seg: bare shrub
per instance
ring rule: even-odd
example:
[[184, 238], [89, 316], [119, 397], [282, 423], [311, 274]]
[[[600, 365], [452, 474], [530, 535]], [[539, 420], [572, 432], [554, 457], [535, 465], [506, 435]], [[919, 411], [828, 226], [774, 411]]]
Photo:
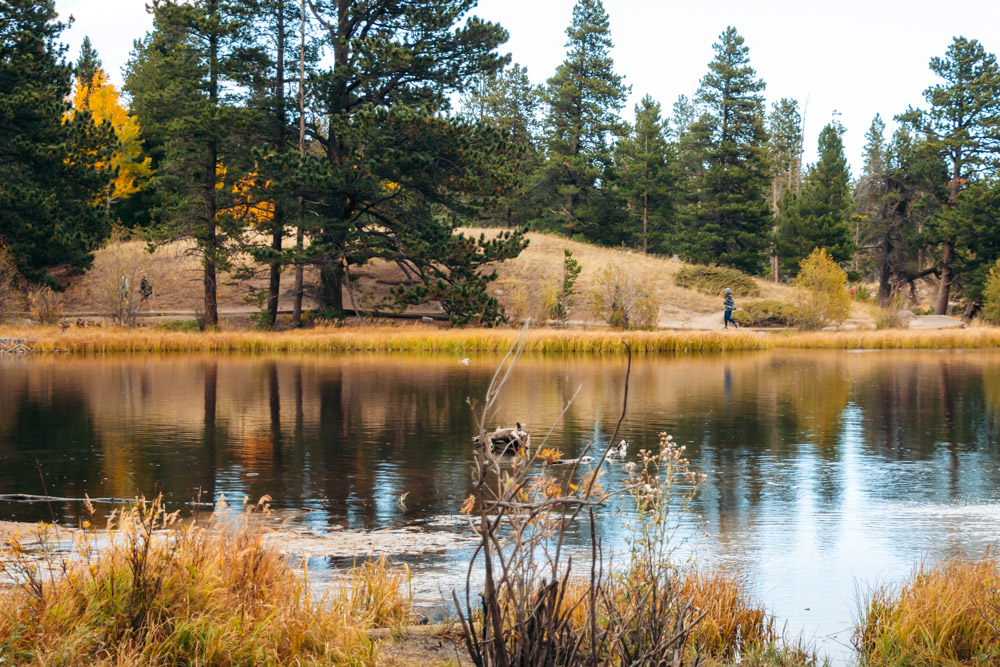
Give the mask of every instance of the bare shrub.
[[63, 297], [47, 286], [36, 286], [28, 290], [27, 300], [29, 316], [41, 324], [51, 325], [59, 322], [63, 315]]
[[626, 330], [655, 328], [658, 321], [659, 304], [654, 292], [627, 269], [627, 256], [619, 255], [599, 272], [594, 283], [593, 301], [596, 314], [613, 327]]
[[[595, 511], [610, 499], [599, 478], [610, 448], [588, 466], [587, 449], [568, 466], [545, 467], [541, 474], [530, 469], [540, 456], [555, 456], [542, 442], [534, 446], [541, 454], [533, 456], [523, 449], [508, 457], [487, 447], [477, 447], [473, 469], [473, 491], [462, 508], [481, 539], [469, 565], [464, 602], [454, 595], [467, 648], [474, 665], [571, 665], [670, 664], [678, 667], [699, 663], [699, 649], [691, 639], [705, 612], [697, 609], [685, 592], [677, 571], [667, 559], [675, 523], [669, 519], [682, 509], [702, 479], [689, 471], [680, 449], [664, 436], [661, 453], [644, 453], [642, 467], [633, 470], [628, 487], [640, 510], [627, 572], [611, 575], [596, 530]], [[481, 442], [486, 438], [485, 424], [494, 422], [496, 401], [526, 341], [527, 327], [493, 376], [481, 413], [477, 413]], [[578, 528], [590, 535], [583, 577], [574, 575], [572, 558], [567, 555], [565, 539]], [[481, 566], [485, 574], [484, 588], [473, 604], [471, 573]], [[615, 442], [627, 409], [629, 374], [626, 370], [624, 408], [610, 442]]]
[[95, 305], [98, 311], [118, 326], [130, 327], [135, 326], [141, 302], [140, 285], [144, 275], [155, 288], [158, 282], [152, 274], [154, 268], [151, 255], [144, 244], [128, 230], [119, 226], [115, 226], [104, 248], [100, 263], [92, 269], [91, 273], [95, 279]]
[[24, 304], [21, 288], [22, 280], [13, 257], [9, 250], [0, 242], [0, 323], [7, 322], [14, 314], [22, 309]]

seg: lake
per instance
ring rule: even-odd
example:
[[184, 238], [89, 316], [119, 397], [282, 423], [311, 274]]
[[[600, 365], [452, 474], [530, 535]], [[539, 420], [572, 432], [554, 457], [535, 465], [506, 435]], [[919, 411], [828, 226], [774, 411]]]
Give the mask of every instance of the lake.
[[[621, 436], [631, 442], [630, 459], [640, 447], [654, 448], [662, 431], [685, 446], [695, 469], [709, 477], [692, 510], [704, 518], [703, 536], [690, 518], [682, 553], [707, 562], [739, 567], [751, 575], [756, 593], [788, 628], [833, 656], [847, 655], [857, 590], [877, 581], [900, 581], [917, 562], [955, 555], [981, 555], [1000, 535], [1000, 352], [909, 352], [777, 351], [729, 355], [635, 358], [632, 371], [628, 411]], [[462, 533], [458, 511], [470, 490], [469, 463], [475, 422], [466, 400], [482, 398], [499, 358], [474, 356], [467, 365], [447, 356], [364, 355], [256, 357], [177, 355], [135, 357], [42, 357], [0, 361], [0, 494], [44, 494], [62, 497], [126, 498], [161, 491], [170, 503], [270, 494], [275, 506], [315, 532], [411, 526]], [[619, 416], [623, 395], [624, 358], [523, 357], [502, 395], [498, 423], [527, 422], [536, 442], [554, 425], [549, 444], [575, 456], [587, 443], [607, 441]], [[78, 523], [81, 504], [68, 501], [51, 504], [0, 503], [1, 519]], [[424, 569], [442, 592], [460, 571], [468, 550], [456, 547], [410, 559], [418, 574]], [[599, 535], [609, 548], [623, 547], [623, 517], [609, 508], [599, 518]], [[622, 477], [621, 466], [610, 469], [604, 485], [613, 489]], [[560, 423], [559, 414], [579, 387], [580, 393]]]

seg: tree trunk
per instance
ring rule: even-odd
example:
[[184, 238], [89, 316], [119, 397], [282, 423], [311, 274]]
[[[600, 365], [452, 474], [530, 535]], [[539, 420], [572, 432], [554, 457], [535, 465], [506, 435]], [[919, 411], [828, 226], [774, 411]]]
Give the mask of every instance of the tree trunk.
[[[275, 141], [276, 153], [284, 152], [287, 121], [285, 105], [285, 42], [286, 38], [285, 21], [285, 2], [280, 2], [277, 7], [277, 17], [275, 91], [276, 104]], [[268, 322], [272, 327], [277, 326], [282, 264], [280, 258], [284, 233], [284, 208], [280, 201], [275, 201], [272, 222], [272, 240], [271, 247], [276, 255], [270, 265], [268, 295]]]
[[[300, 32], [299, 75], [299, 97], [298, 101], [299, 111], [299, 152], [301, 158], [305, 156], [305, 126], [304, 103], [304, 63], [306, 24], [307, 18], [305, 0], [301, 1]], [[294, 278], [293, 310], [291, 325], [295, 329], [301, 326], [301, 317], [303, 293], [303, 265], [296, 260]], [[299, 220], [296, 231], [296, 255], [301, 255], [304, 242], [304, 232], [302, 223], [303, 207], [303, 197], [298, 197], [298, 209]]]
[[[204, 305], [206, 326], [218, 326], [217, 293], [217, 245], [216, 222], [217, 207], [216, 194], [218, 155], [218, 141], [214, 136], [209, 142], [206, 159], [203, 194], [206, 229], [203, 241], [204, 261], [205, 266], [204, 277]], [[210, 78], [209, 89], [210, 107], [213, 113], [218, 110], [219, 78], [219, 34], [214, 27], [209, 39], [209, 58]], [[216, 18], [216, 4], [212, 2], [210, 8], [212, 19]]]
[[942, 257], [939, 288], [936, 300], [935, 311], [935, 315], [947, 315], [952, 277], [951, 261], [952, 261], [954, 239], [949, 238], [945, 242]]
[[323, 267], [320, 272], [320, 291], [319, 298], [324, 307], [339, 313], [344, 310], [343, 295], [343, 282], [340, 274], [333, 268]]
[[648, 249], [648, 192], [643, 192], [643, 210], [642, 214], [643, 226], [643, 253], [646, 254]]
[[280, 258], [282, 247], [284, 226], [282, 221], [284, 216], [283, 208], [279, 202], [275, 202], [271, 247], [275, 254], [275, 258], [271, 262], [269, 272], [268, 301], [267, 308], [269, 324], [273, 327], [277, 324], [282, 266]]

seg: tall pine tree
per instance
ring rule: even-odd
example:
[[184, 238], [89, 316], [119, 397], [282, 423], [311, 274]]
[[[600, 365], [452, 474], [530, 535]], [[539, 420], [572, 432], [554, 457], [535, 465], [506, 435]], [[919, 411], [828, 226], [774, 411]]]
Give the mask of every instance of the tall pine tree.
[[517, 254], [525, 245], [520, 233], [504, 234], [493, 240], [475, 239], [454, 232], [458, 226], [478, 216], [512, 185], [512, 144], [495, 128], [470, 124], [446, 113], [453, 93], [460, 93], [476, 76], [498, 72], [508, 61], [495, 50], [508, 36], [501, 26], [468, 16], [477, 0], [442, 0], [416, 3], [372, 2], [365, 0], [317, 0], [308, 4], [325, 33], [324, 45], [333, 64], [313, 77], [310, 86], [315, 103], [308, 135], [315, 148], [303, 161], [301, 174], [311, 241], [305, 258], [320, 269], [319, 297], [324, 308], [343, 310], [343, 283], [352, 267], [378, 257], [398, 264], [411, 280], [411, 288], [398, 289], [397, 296], [404, 304], [423, 299], [437, 299], [456, 322], [476, 318], [490, 324], [500, 315], [497, 301], [485, 293], [489, 264]]
[[779, 229], [779, 221], [785, 216], [792, 201], [801, 194], [801, 183], [803, 140], [802, 116], [799, 111], [797, 99], [783, 98], [773, 104], [767, 119], [771, 168], [771, 191], [770, 202], [772, 215], [775, 220], [773, 231], [776, 238], [770, 243], [770, 254], [772, 278], [777, 282], [781, 276], [781, 269], [777, 249], [780, 240], [777, 236]]
[[485, 124], [496, 128], [518, 149], [513, 166], [518, 176], [518, 186], [509, 193], [500, 197], [495, 208], [491, 208], [485, 222], [508, 227], [523, 227], [537, 217], [538, 208], [531, 181], [542, 160], [542, 153], [538, 135], [539, 113], [542, 92], [530, 81], [526, 68], [515, 63], [498, 73], [479, 75], [473, 87], [462, 96], [462, 117], [469, 122]]
[[66, 25], [57, 19], [54, 0], [0, 0], [0, 243], [9, 247], [19, 270], [29, 280], [43, 282], [56, 289], [65, 286], [48, 271], [59, 264], [80, 270], [91, 265], [92, 251], [108, 232], [100, 205], [102, 188], [110, 176], [108, 161], [116, 143], [112, 129], [106, 124], [95, 126], [87, 109], [69, 119], [72, 67], [64, 60], [65, 48], [57, 40]]
[[691, 128], [691, 151], [699, 157], [689, 181], [690, 202], [686, 209], [686, 232], [677, 242], [683, 256], [700, 263], [718, 263], [758, 275], [763, 270], [771, 219], [767, 196], [769, 174], [763, 91], [765, 86], [749, 63], [749, 49], [733, 27], [728, 27], [714, 46], [715, 56], [699, 88], [698, 101], [702, 114]]
[[159, 196], [161, 233], [166, 238], [194, 238], [203, 261], [204, 319], [209, 326], [218, 325], [217, 276], [218, 270], [228, 268], [242, 225], [224, 212], [231, 207], [234, 180], [246, 171], [249, 149], [246, 142], [249, 114], [245, 104], [248, 67], [260, 61], [260, 54], [251, 47], [251, 6], [236, 0], [164, 0], [153, 4], [154, 30], [135, 50], [126, 85], [143, 128], [161, 139], [164, 152], [153, 182]]
[[833, 260], [840, 264], [846, 263], [853, 255], [854, 243], [848, 223], [849, 211], [851, 204], [848, 169], [842, 141], [843, 127], [838, 123], [831, 123], [824, 127], [819, 136], [818, 145], [819, 161], [810, 168], [805, 181], [801, 197], [797, 198], [786, 213], [780, 232], [779, 255], [785, 272], [793, 276], [800, 262], [816, 248], [824, 249]]
[[625, 132], [619, 116], [629, 89], [615, 72], [611, 51], [613, 47], [608, 16], [601, 0], [578, 0], [573, 9], [572, 21], [567, 30], [567, 56], [547, 83], [545, 95], [548, 111], [545, 122], [545, 135], [547, 160], [538, 180], [542, 210], [541, 227], [571, 234], [580, 234], [593, 241], [614, 242], [619, 240], [620, 233], [615, 220], [607, 217], [614, 207], [608, 200], [613, 196], [610, 186], [614, 141]]
[[664, 237], [670, 232], [673, 224], [676, 201], [676, 175], [670, 147], [666, 139], [666, 127], [661, 115], [661, 105], [647, 95], [635, 108], [635, 124], [629, 136], [619, 142], [616, 153], [618, 174], [617, 183], [626, 197], [629, 220], [626, 232], [628, 243], [647, 252], [651, 247], [655, 250], [662, 250]]
[[[995, 168], [1000, 157], [1000, 69], [993, 54], [987, 52], [978, 41], [956, 36], [943, 58], [931, 58], [930, 69], [944, 81], [925, 90], [924, 96], [929, 106], [928, 110], [910, 109], [898, 118], [919, 134], [928, 137], [926, 148], [948, 164], [948, 207], [957, 206], [960, 191], [970, 182], [975, 180], [987, 168]], [[952, 284], [955, 280], [956, 246], [969, 240], [959, 238], [959, 230], [952, 223], [959, 218], [952, 215], [941, 215], [930, 221], [929, 235], [939, 247], [939, 289], [935, 305], [936, 314], [947, 314]]]

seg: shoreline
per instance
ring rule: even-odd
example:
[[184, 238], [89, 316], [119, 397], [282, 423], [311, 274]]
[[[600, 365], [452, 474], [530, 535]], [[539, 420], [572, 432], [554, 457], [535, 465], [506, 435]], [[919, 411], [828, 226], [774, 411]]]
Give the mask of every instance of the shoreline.
[[[276, 332], [247, 330], [191, 332], [144, 329], [110, 329], [43, 327], [0, 328], [0, 338], [23, 339], [34, 353], [88, 355], [201, 352], [258, 354], [277, 353], [348, 353], [352, 352], [470, 354], [507, 352], [520, 333], [514, 329], [446, 329], [423, 325], [404, 326], [335, 327]], [[624, 340], [635, 354], [673, 354], [757, 351], [776, 349], [1000, 349], [1000, 328], [980, 327], [963, 329], [897, 329], [806, 332], [796, 331], [739, 330], [733, 331], [688, 330], [627, 331], [563, 329], [537, 329], [529, 332], [524, 353], [608, 355], [623, 355], [625, 351]]]

